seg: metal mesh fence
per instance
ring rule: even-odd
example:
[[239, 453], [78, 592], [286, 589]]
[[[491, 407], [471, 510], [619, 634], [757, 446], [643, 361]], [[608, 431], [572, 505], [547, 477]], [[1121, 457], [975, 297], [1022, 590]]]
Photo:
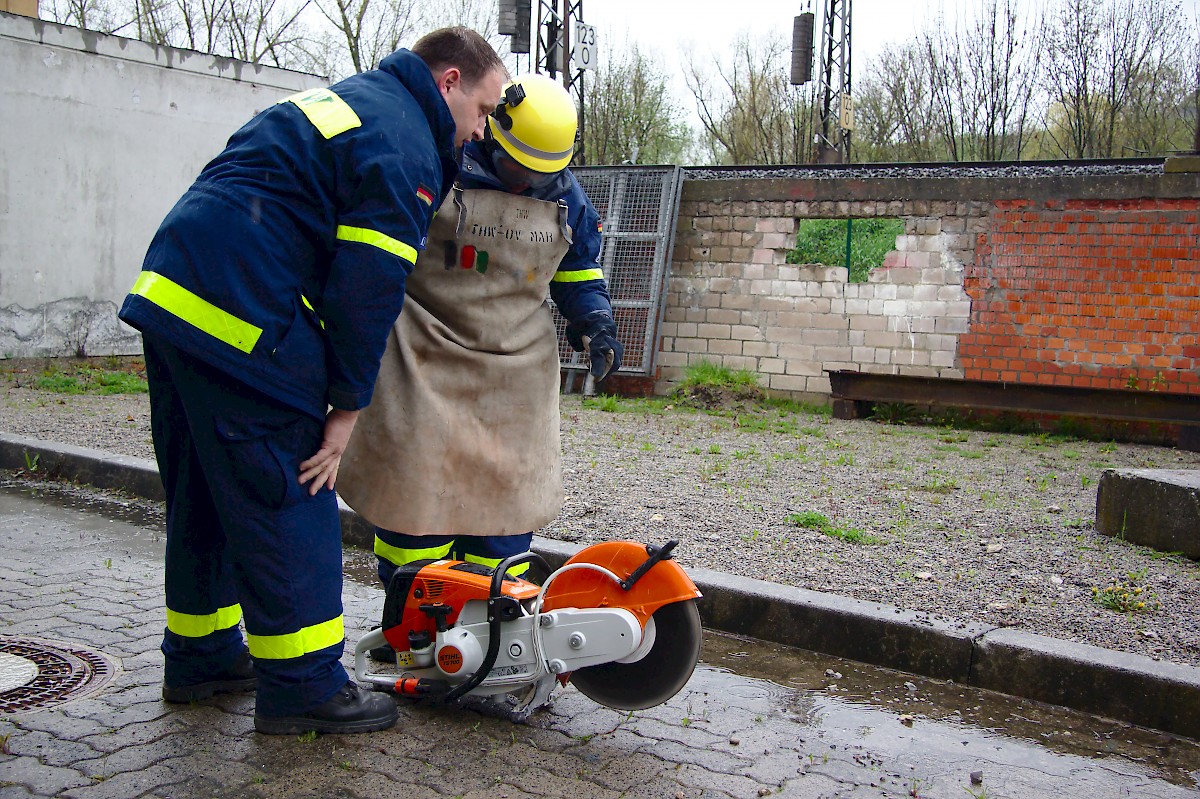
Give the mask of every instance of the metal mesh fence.
[[[670, 263], [682, 171], [676, 166], [628, 166], [624, 167], [573, 167], [572, 171], [597, 210], [603, 223], [602, 246], [600, 260], [612, 302], [619, 339], [625, 349], [621, 374], [652, 374], [658, 324], [661, 317], [666, 272]], [[556, 310], [554, 316], [559, 338], [560, 364], [565, 369], [582, 369], [585, 365], [582, 355], [573, 351], [565, 338], [566, 322]]]

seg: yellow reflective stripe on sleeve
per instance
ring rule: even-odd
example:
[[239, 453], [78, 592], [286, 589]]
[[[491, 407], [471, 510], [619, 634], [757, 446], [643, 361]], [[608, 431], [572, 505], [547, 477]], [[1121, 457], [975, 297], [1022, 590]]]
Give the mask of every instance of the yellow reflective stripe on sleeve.
[[262, 333], [262, 329], [236, 317], [212, 304], [166, 277], [150, 271], [142, 271], [130, 293], [144, 298], [187, 323], [245, 353], [251, 352]]
[[[467, 562], [480, 564], [492, 569], [495, 569], [500, 564], [501, 559], [465, 554], [464, 558]], [[530, 563], [527, 562], [508, 568], [507, 573], [514, 576], [518, 576], [528, 570]]]
[[237, 625], [241, 619], [242, 613], [239, 603], [218, 610], [211, 614], [196, 615], [183, 613], [167, 608], [167, 627], [169, 631], [181, 636], [191, 638], [199, 638], [220, 630], [228, 629]]
[[362, 243], [376, 247], [415, 264], [417, 257], [416, 249], [400, 241], [380, 232], [364, 228], [339, 225], [336, 234], [337, 239], [347, 241]]
[[344, 640], [344, 616], [340, 616], [323, 623], [304, 628], [294, 633], [267, 636], [247, 634], [247, 641], [250, 654], [254, 659], [269, 659], [273, 660], [295, 658], [338, 644]]
[[442, 546], [419, 549], [409, 549], [397, 547], [387, 544], [377, 535], [374, 542], [373, 552], [396, 566], [401, 566], [414, 561], [426, 559], [437, 560], [447, 557], [451, 548], [451, 542]]
[[291, 102], [299, 108], [325, 139], [330, 139], [343, 132], [361, 126], [361, 121], [352, 108], [332, 91], [325, 88], [315, 88], [285, 98], [279, 102]]
[[603, 271], [599, 268], [591, 268], [593, 269], [571, 270], [567, 270], [556, 272], [552, 279], [552, 282], [578, 282], [603, 279]]

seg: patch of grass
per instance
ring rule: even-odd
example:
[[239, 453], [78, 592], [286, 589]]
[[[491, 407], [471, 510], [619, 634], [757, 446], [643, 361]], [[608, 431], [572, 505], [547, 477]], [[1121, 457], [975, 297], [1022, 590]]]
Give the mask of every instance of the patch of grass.
[[583, 398], [582, 403], [583, 407], [599, 410], [605, 412], [615, 412], [619, 409], [620, 403], [619, 397], [612, 395], [595, 395], [597, 396]]
[[959, 485], [955, 479], [949, 478], [944, 479], [935, 477], [928, 484], [919, 487], [921, 490], [933, 493], [946, 494], [958, 489]]
[[871, 418], [881, 423], [897, 425], [903, 425], [918, 418], [917, 410], [914, 406], [902, 403], [874, 403]]
[[681, 388], [702, 387], [721, 387], [734, 389], [741, 388], [759, 389], [758, 374], [746, 369], [734, 370], [707, 360], [703, 360], [686, 368], [684, 378], [680, 384]]
[[892, 218], [872, 218], [868, 219], [807, 219], [799, 221], [795, 248], [787, 252], [786, 261], [791, 264], [819, 264], [829, 266], [847, 266], [847, 228], [849, 225], [849, 281], [865, 283], [872, 269], [882, 265], [885, 255], [896, 248], [897, 236], [904, 234], [904, 220]]
[[641, 413], [661, 415], [673, 407], [667, 398], [657, 397], [622, 397], [614, 395], [601, 394], [593, 396], [583, 397], [581, 401], [581, 407], [614, 413]]
[[137, 370], [111, 369], [97, 366], [89, 362], [68, 362], [53, 362], [33, 379], [34, 387], [44, 391], [66, 394], [132, 394], [148, 392], [148, 385], [142, 372]]
[[834, 525], [828, 518], [819, 512], [807, 511], [788, 515], [786, 519], [790, 524], [809, 529], [814, 529], [823, 534], [849, 543], [863, 545], [875, 545], [884, 543], [882, 539], [869, 534], [861, 529]]

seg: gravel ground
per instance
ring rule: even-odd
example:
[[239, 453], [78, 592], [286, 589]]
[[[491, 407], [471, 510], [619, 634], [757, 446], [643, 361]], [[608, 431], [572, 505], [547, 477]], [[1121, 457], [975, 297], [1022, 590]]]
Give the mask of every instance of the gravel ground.
[[[580, 544], [618, 537], [658, 543], [675, 537], [680, 563], [939, 614], [946, 617], [1014, 627], [1055, 637], [1200, 667], [1200, 567], [1196, 562], [1096, 534], [1093, 530], [1098, 480], [1108, 468], [1200, 469], [1200, 454], [1152, 446], [837, 420], [819, 414], [762, 412], [735, 417], [625, 402], [633, 410], [607, 411], [569, 395], [562, 404], [566, 504], [560, 516], [539, 535]], [[29, 389], [30, 375], [0, 369], [0, 430], [143, 458], [152, 458], [146, 395], [64, 395]], [[1092, 593], [1114, 583], [1140, 588], [1146, 611], [1122, 614], [1101, 606]]]

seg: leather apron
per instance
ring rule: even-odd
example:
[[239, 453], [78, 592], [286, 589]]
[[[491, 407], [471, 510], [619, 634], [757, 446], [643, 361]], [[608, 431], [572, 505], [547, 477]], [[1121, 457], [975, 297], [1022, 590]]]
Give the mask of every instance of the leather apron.
[[436, 214], [429, 231], [428, 240], [407, 283], [405, 305], [389, 337], [371, 404], [362, 411], [340, 466], [336, 487], [345, 502], [371, 523], [388, 530], [413, 535], [513, 535], [540, 529], [556, 517], [563, 501], [559, 431], [559, 358], [557, 336], [546, 300], [549, 284], [572, 240], [564, 205], [496, 191], [455, 188]]

